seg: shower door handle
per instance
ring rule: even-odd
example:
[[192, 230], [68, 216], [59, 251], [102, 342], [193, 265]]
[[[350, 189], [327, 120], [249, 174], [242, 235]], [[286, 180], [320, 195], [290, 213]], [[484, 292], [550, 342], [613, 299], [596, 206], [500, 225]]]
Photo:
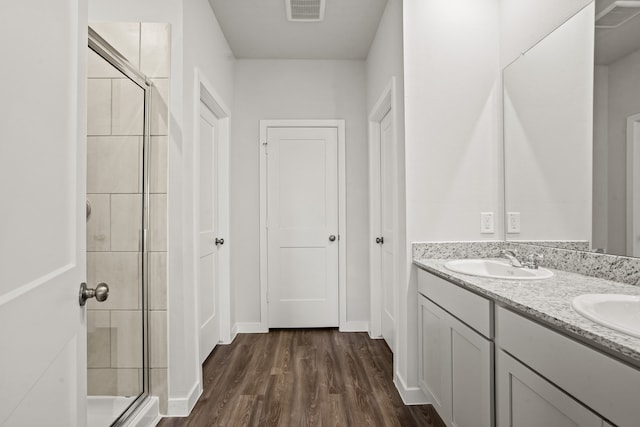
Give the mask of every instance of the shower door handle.
[[79, 302], [80, 306], [84, 306], [89, 298], [93, 298], [95, 297], [98, 302], [102, 302], [107, 300], [109, 292], [109, 286], [105, 283], [101, 283], [94, 289], [88, 288], [86, 283], [82, 282], [80, 286], [79, 297]]

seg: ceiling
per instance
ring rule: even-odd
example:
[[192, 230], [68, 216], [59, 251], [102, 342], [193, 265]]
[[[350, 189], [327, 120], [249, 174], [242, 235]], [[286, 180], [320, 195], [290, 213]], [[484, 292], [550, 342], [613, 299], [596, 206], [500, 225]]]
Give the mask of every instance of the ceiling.
[[326, 0], [325, 15], [323, 22], [289, 22], [286, 17], [285, 0], [208, 0], [236, 58], [245, 59], [366, 59], [367, 55], [388, 0]]
[[[605, 29], [595, 29], [595, 64], [600, 65], [607, 65], [631, 53], [640, 49], [640, 14], [617, 28]], [[596, 0], [596, 15], [605, 8], [614, 2], [614, 0]]]

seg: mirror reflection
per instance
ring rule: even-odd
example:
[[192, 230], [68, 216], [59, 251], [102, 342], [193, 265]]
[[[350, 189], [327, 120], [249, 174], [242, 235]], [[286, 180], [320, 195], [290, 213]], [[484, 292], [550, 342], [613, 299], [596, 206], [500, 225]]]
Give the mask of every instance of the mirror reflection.
[[[636, 139], [640, 145], [640, 2], [621, 11], [620, 1], [598, 0], [570, 19], [504, 70], [505, 207], [506, 239], [512, 241], [519, 241], [603, 252], [620, 255], [640, 256], [640, 199], [640, 151], [633, 149]], [[625, 2], [626, 7], [637, 2]]]
[[640, 132], [636, 129], [640, 120], [640, 2], [624, 2], [627, 7], [621, 7], [621, 1], [596, 1], [594, 91], [594, 206], [593, 247], [605, 248], [608, 253], [640, 257], [639, 235], [640, 213], [639, 188], [636, 175], [640, 172], [637, 150], [634, 150], [634, 141], [638, 139]]

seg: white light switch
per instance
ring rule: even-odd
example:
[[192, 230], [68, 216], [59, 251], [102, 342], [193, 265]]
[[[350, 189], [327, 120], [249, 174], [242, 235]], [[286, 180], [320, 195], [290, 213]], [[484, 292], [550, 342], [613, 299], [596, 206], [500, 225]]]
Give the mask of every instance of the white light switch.
[[520, 212], [507, 212], [507, 233], [511, 233], [513, 234], [520, 233]]
[[481, 212], [480, 214], [481, 220], [481, 224], [480, 233], [485, 234], [495, 233], [494, 232], [494, 223], [493, 212]]

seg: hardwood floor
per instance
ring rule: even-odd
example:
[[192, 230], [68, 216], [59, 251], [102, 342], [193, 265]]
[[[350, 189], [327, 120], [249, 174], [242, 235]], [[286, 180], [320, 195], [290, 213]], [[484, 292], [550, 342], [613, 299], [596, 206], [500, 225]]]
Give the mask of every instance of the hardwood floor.
[[431, 405], [405, 406], [392, 382], [392, 355], [384, 340], [371, 340], [366, 333], [340, 333], [335, 329], [313, 329], [293, 330], [272, 330], [267, 334], [239, 334], [231, 345], [216, 347], [204, 365], [204, 392], [188, 418], [164, 418], [158, 427], [251, 426], [403, 426], [421, 426], [444, 427]]

